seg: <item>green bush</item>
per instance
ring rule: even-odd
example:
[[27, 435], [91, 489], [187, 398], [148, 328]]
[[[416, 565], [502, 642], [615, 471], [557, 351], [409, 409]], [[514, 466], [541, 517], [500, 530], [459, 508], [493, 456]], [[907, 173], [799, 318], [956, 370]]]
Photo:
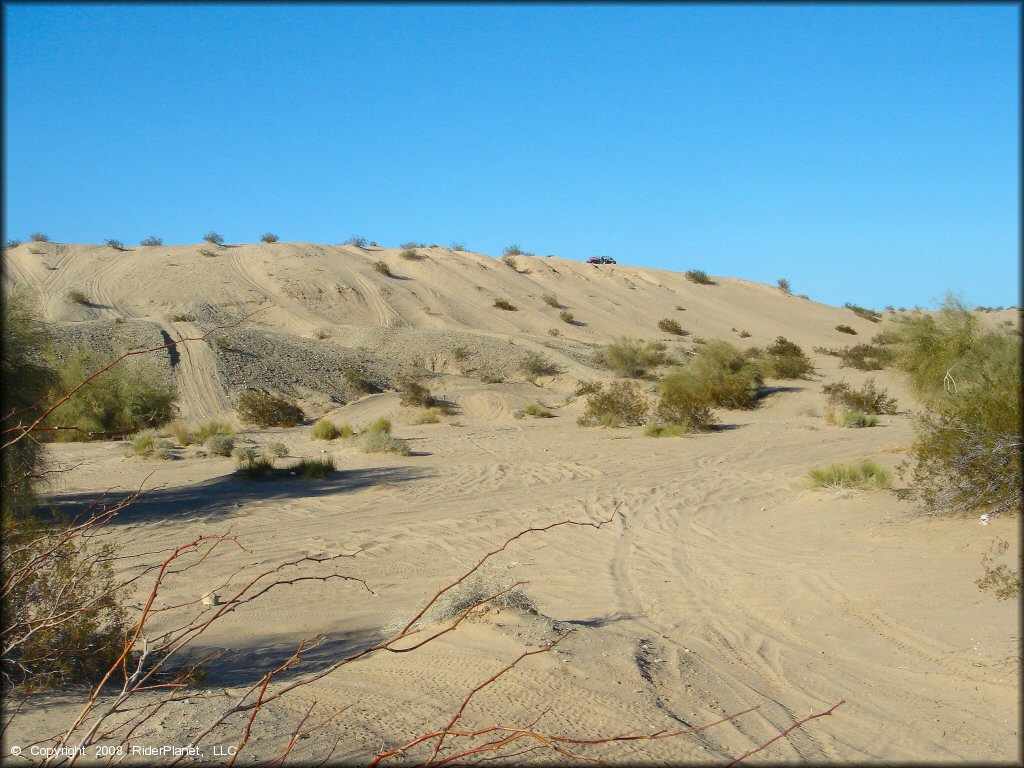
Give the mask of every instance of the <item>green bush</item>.
[[821, 389], [823, 393], [829, 396], [830, 403], [845, 410], [861, 412], [868, 414], [887, 414], [891, 415], [897, 413], [897, 403], [895, 399], [889, 396], [885, 389], [877, 390], [873, 379], [867, 379], [859, 390], [854, 389], [844, 381], [824, 385]]
[[658, 322], [657, 327], [664, 332], [681, 336], [686, 334], [678, 322], [672, 319], [663, 319]]
[[263, 390], [250, 389], [243, 393], [239, 400], [238, 411], [239, 417], [242, 421], [262, 427], [292, 427], [299, 423], [304, 417], [303, 412], [299, 406], [292, 401]]
[[676, 424], [652, 423], [645, 424], [644, 434], [649, 437], [681, 437], [693, 433], [685, 424]]
[[513, 311], [517, 308], [504, 298], [499, 298], [494, 301], [493, 306], [500, 309], [507, 311]]
[[566, 310], [562, 310], [559, 314], [560, 319], [564, 322], [571, 325], [576, 325], [576, 322], [573, 313]]
[[606, 390], [602, 388], [589, 395], [585, 406], [584, 413], [577, 421], [582, 426], [593, 426], [598, 425], [614, 427], [638, 425], [645, 423], [649, 410], [648, 398], [633, 381], [626, 382], [613, 382]]
[[185, 422], [179, 419], [175, 419], [164, 426], [164, 434], [170, 436], [178, 446], [183, 447], [189, 446], [195, 439], [193, 432]]
[[231, 456], [235, 445], [234, 436], [222, 433], [215, 433], [206, 438], [204, 445], [210, 453], [220, 456]]
[[823, 468], [815, 468], [809, 471], [808, 475], [812, 487], [833, 488], [865, 488], [886, 489], [891, 486], [891, 473], [880, 466], [876, 462], [869, 460], [864, 460], [848, 465], [833, 463]]
[[386, 417], [380, 417], [379, 418], [370, 423], [363, 431], [364, 434], [390, 434], [392, 429], [392, 424]]
[[428, 388], [417, 380], [413, 379], [404, 379], [399, 384], [401, 395], [400, 401], [401, 405], [426, 408], [433, 407], [438, 404]]
[[676, 369], [664, 377], [661, 383], [662, 394], [673, 392], [680, 402], [688, 402], [733, 409], [748, 409], [756, 406], [760, 387], [764, 384], [758, 367], [736, 347], [724, 341], [713, 340], [700, 347], [686, 365]]
[[[143, 426], [158, 427], [169, 421], [175, 413], [176, 392], [172, 386], [160, 383], [160, 375], [151, 360], [129, 357], [79, 389], [74, 396], [58, 408], [48, 419], [49, 426], [77, 427], [77, 430], [58, 430], [54, 439], [63, 440], [83, 440], [95, 437], [110, 437], [135, 430]], [[69, 391], [109, 362], [95, 353], [80, 350], [74, 353], [59, 373], [61, 391]]]
[[646, 376], [650, 368], [658, 366], [665, 362], [667, 357], [664, 343], [657, 341], [646, 341], [628, 338], [622, 338], [607, 345], [599, 352], [598, 361], [607, 368], [613, 371], [621, 377], [636, 378], [642, 378]]
[[705, 271], [701, 270], [688, 270], [685, 274], [687, 280], [696, 284], [703, 285], [717, 285], [717, 283], [711, 279]]
[[312, 427], [310, 433], [313, 440], [324, 440], [329, 441], [337, 439], [340, 435], [339, 429], [328, 419], [321, 419]]
[[199, 424], [193, 432], [193, 441], [203, 443], [210, 437], [217, 434], [225, 435], [231, 437], [235, 437], [235, 430], [227, 421], [208, 420]]
[[553, 376], [558, 374], [562, 371], [559, 366], [544, 355], [536, 352], [530, 351], [520, 361], [519, 368], [531, 381], [535, 379], [539, 376]]
[[858, 411], [844, 411], [841, 417], [841, 422], [843, 427], [860, 428], [876, 426], [878, 420], [877, 416]]
[[275, 464], [274, 457], [264, 454], [259, 454], [252, 448], [245, 447], [238, 450], [234, 453], [238, 472], [251, 479], [262, 479], [274, 475]]
[[524, 414], [537, 418], [552, 418], [553, 416], [552, 412], [544, 408], [539, 403], [532, 403], [524, 410]]
[[780, 336], [773, 343], [764, 349], [764, 354], [758, 356], [759, 361], [758, 366], [763, 376], [784, 379], [805, 379], [815, 372], [812, 362], [798, 345]]
[[290, 475], [293, 474], [304, 479], [324, 479], [328, 473], [337, 470], [332, 456], [318, 459], [303, 459], [294, 465], [290, 466], [287, 470]]
[[271, 457], [280, 458], [287, 456], [289, 452], [287, 446], [279, 442], [272, 442], [267, 447], [267, 452]]
[[169, 458], [171, 446], [170, 442], [159, 437], [155, 429], [145, 429], [137, 433], [131, 440], [129, 450], [126, 455], [147, 458], [155, 458], [164, 459]]
[[363, 453], [393, 453], [405, 456], [409, 455], [411, 451], [406, 441], [395, 437], [385, 432], [375, 432], [365, 431], [355, 439], [355, 447]]
[[852, 335], [857, 335], [857, 331], [850, 326], [845, 324], [840, 324], [835, 326], [835, 330], [844, 333]]
[[662, 425], [669, 425], [687, 432], [698, 432], [709, 431], [717, 421], [711, 411], [707, 390], [702, 387], [692, 386], [694, 380], [681, 377], [668, 377], [662, 383], [660, 390], [660, 399], [655, 411], [655, 416]]
[[561, 306], [557, 298], [554, 294], [545, 294], [541, 297], [544, 303], [553, 308], [559, 309]]

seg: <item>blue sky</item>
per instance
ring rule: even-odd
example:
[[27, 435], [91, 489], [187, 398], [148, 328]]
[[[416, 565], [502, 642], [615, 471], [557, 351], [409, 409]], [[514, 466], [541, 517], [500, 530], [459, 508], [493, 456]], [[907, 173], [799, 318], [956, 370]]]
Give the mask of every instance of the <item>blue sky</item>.
[[446, 244], [458, 241], [495, 256], [513, 242], [526, 250], [578, 259], [609, 253], [622, 263], [740, 277], [769, 283], [786, 276], [795, 291], [830, 304], [928, 306], [951, 288], [972, 304], [1019, 305], [1019, 8], [1015, 5], [494, 5], [5, 5], [5, 240], [42, 231], [58, 242], [99, 242], [112, 237], [131, 244], [154, 234], [169, 244], [197, 242], [211, 228], [231, 242], [253, 242], [269, 228], [285, 240], [338, 243], [357, 233], [388, 247], [410, 240]]

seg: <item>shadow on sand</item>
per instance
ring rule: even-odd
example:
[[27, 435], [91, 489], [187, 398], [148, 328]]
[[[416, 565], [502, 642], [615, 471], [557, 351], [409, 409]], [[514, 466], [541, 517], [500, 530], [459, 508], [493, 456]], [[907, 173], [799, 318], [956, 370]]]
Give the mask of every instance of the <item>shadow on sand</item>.
[[[422, 471], [408, 466], [340, 470], [323, 479], [290, 478], [265, 480], [251, 480], [232, 473], [189, 485], [166, 488], [158, 487], [145, 491], [142, 497], [119, 513], [113, 520], [113, 524], [196, 518], [211, 519], [226, 516], [245, 503], [277, 499], [314, 498], [349, 492], [383, 483], [398, 483], [429, 476]], [[99, 498], [100, 492], [87, 492], [53, 496], [47, 505], [71, 519]], [[107, 495], [106, 504], [112, 504], [128, 495], [130, 491], [116, 490]]]

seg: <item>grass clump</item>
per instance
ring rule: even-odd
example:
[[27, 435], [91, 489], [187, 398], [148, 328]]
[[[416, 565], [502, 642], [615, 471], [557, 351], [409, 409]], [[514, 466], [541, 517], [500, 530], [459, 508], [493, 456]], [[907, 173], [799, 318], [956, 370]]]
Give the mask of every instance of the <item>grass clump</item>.
[[354, 443], [356, 448], [363, 453], [392, 453], [405, 456], [410, 455], [411, 451], [406, 441], [385, 432], [372, 432], [368, 430], [357, 436]]
[[164, 430], [165, 434], [172, 438], [175, 444], [180, 447], [185, 447], [190, 445], [195, 438], [193, 433], [188, 424], [179, 419], [174, 419], [164, 426]]
[[245, 447], [234, 452], [238, 472], [250, 479], [262, 479], [270, 477], [274, 474], [275, 464], [274, 457], [266, 454], [259, 454], [253, 448]]
[[216, 434], [222, 434], [231, 437], [235, 437], [235, 430], [228, 422], [215, 420], [208, 420], [199, 424], [193, 432], [193, 440], [196, 442], [204, 442], [210, 437]]
[[576, 422], [582, 426], [596, 426], [615, 427], [640, 425], [646, 421], [650, 406], [647, 397], [633, 381], [611, 383], [607, 390], [602, 387], [588, 396], [583, 414]]
[[364, 430], [362, 434], [390, 434], [392, 429], [392, 423], [386, 417], [379, 417], [368, 425]]
[[652, 437], [681, 437], [690, 434], [693, 430], [687, 428], [686, 424], [674, 424], [656, 423], [652, 422], [647, 424], [644, 429], [645, 436]]
[[140, 431], [132, 438], [129, 449], [125, 454], [129, 456], [136, 456], [144, 458], [151, 458], [166, 459], [170, 457], [171, 442], [159, 437], [155, 429], [146, 429]]
[[516, 310], [516, 307], [504, 298], [499, 298], [494, 301], [493, 307], [501, 309], [507, 311], [512, 311]]
[[302, 459], [297, 463], [287, 468], [288, 474], [297, 476], [303, 479], [324, 479], [329, 472], [333, 472], [337, 469], [332, 456], [315, 459], [313, 458], [306, 458]]
[[223, 456], [230, 456], [235, 446], [235, 438], [231, 435], [220, 433], [215, 433], [205, 439], [204, 444], [208, 451], [214, 455]]
[[266, 450], [269, 455], [276, 458], [284, 457], [288, 455], [289, 451], [286, 445], [280, 442], [273, 442], [268, 445]]
[[533, 381], [540, 376], [553, 376], [558, 374], [562, 371], [559, 366], [544, 355], [536, 352], [530, 351], [520, 360], [519, 367], [520, 371], [525, 374], [529, 381]]
[[555, 294], [544, 294], [541, 298], [544, 303], [553, 308], [557, 309], [561, 308], [561, 305], [557, 298]]
[[310, 434], [312, 439], [330, 441], [337, 439], [340, 435], [340, 431], [336, 425], [329, 420], [324, 418], [319, 420], [311, 429]]
[[850, 326], [845, 324], [840, 324], [835, 326], [835, 330], [844, 333], [852, 335], [857, 335], [857, 331]]
[[878, 417], [872, 414], [856, 411], [844, 411], [840, 418], [840, 422], [843, 427], [854, 428], [874, 427], [878, 421]]
[[881, 415], [883, 414], [892, 415], [897, 412], [897, 403], [895, 399], [889, 396], [885, 389], [877, 389], [873, 379], [867, 379], [860, 389], [854, 389], [844, 381], [823, 385], [822, 392], [827, 395], [832, 406], [850, 411]]
[[689, 270], [685, 273], [686, 279], [693, 283], [701, 285], [717, 285], [717, 282], [711, 279], [705, 271], [701, 270]]
[[292, 401], [264, 390], [250, 389], [243, 393], [239, 400], [238, 411], [239, 417], [242, 421], [262, 427], [292, 427], [299, 423], [304, 417], [302, 409]]
[[598, 362], [621, 377], [632, 378], [642, 378], [648, 375], [649, 369], [663, 364], [667, 359], [665, 344], [659, 341], [646, 341], [624, 337], [607, 345], [599, 352]]
[[553, 414], [551, 411], [544, 408], [538, 403], [532, 403], [524, 410], [524, 414], [536, 418], [552, 418]]
[[872, 310], [847, 302], [843, 306], [851, 311], [855, 314], [871, 322], [880, 323], [882, 319], [882, 313]]
[[73, 289], [65, 295], [70, 302], [85, 306], [90, 306], [91, 302], [87, 295], [77, 289]]
[[664, 332], [680, 336], [687, 335], [678, 322], [672, 319], [666, 319], [658, 320], [657, 327]]
[[405, 260], [414, 261], [422, 259], [422, 255], [417, 252], [414, 246], [408, 247], [403, 247], [399, 254], [399, 257]]
[[862, 460], [852, 464], [832, 463], [822, 468], [815, 468], [809, 471], [808, 477], [812, 487], [833, 489], [848, 488], [875, 489], [887, 489], [891, 487], [891, 473], [872, 460]]
[[390, 268], [387, 263], [382, 260], [378, 260], [374, 265], [374, 270], [383, 275], [389, 277], [393, 277], [393, 273], [391, 272]]

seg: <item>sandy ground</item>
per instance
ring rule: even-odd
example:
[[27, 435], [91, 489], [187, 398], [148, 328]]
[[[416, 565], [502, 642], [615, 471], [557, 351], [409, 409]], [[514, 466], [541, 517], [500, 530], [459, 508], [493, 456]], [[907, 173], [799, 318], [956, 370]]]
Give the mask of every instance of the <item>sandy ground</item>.
[[[48, 246], [46, 254], [30, 254], [27, 245], [8, 253], [7, 278], [43, 289], [50, 318], [69, 323], [106, 312], [165, 321], [181, 302], [203, 300], [224, 306], [263, 302], [260, 323], [302, 335], [323, 327], [359, 329], [393, 323], [509, 335], [517, 346], [543, 350], [564, 366], [559, 376], [491, 385], [455, 374], [439, 379], [439, 390], [458, 405], [457, 423], [411, 425], [394, 392], [371, 395], [331, 411], [332, 418], [359, 426], [385, 414], [414, 449], [411, 457], [357, 453], [341, 443], [313, 442], [307, 428], [244, 431], [254, 446], [283, 441], [292, 456], [333, 455], [341, 471], [323, 481], [250, 481], [233, 476], [234, 462], [182, 448], [170, 462], [128, 459], [121, 444], [58, 444], [53, 456], [71, 468], [54, 489], [54, 501], [72, 508], [105, 490], [151, 489], [110, 527], [126, 555], [162, 549], [211, 533], [229, 532], [245, 543], [167, 581], [163, 597], [170, 603], [196, 599], [244, 565], [262, 569], [299, 556], [362, 551], [337, 569], [366, 581], [309, 582], [275, 590], [210, 627], [193, 649], [228, 649], [208, 670], [206, 692], [165, 707], [133, 743], [183, 745], [233, 692], [288, 656], [303, 637], [325, 635], [297, 674], [309, 674], [377, 640], [485, 553], [519, 530], [563, 520], [612, 520], [601, 529], [564, 527], [527, 535], [495, 559], [491, 578], [522, 580], [536, 611], [490, 610], [413, 654], [373, 654], [298, 690], [262, 713], [245, 760], [270, 760], [313, 701], [320, 716], [348, 706], [339, 718], [296, 746], [295, 760], [320, 759], [338, 742], [332, 760], [366, 763], [372, 755], [445, 725], [468, 692], [519, 656], [569, 632], [554, 651], [529, 657], [474, 698], [460, 722], [465, 728], [533, 723], [545, 733], [585, 738], [689, 728], [756, 705], [757, 710], [695, 735], [576, 748], [608, 762], [728, 762], [804, 717], [845, 699], [832, 716], [813, 721], [749, 759], [753, 762], [1019, 761], [1019, 607], [977, 590], [982, 556], [998, 537], [1012, 542], [1004, 562], [1017, 563], [1018, 520], [934, 519], [893, 493], [808, 490], [804, 479], [811, 466], [870, 457], [894, 469], [912, 440], [910, 396], [896, 376], [880, 371], [874, 377], [900, 399], [901, 412], [871, 429], [843, 429], [823, 424], [821, 384], [843, 378], [857, 385], [867, 374], [837, 368], [835, 358], [815, 355], [819, 373], [812, 381], [784, 382], [755, 411], [721, 411], [724, 430], [688, 438], [646, 439], [640, 429], [603, 430], [577, 427], [582, 402], [565, 402], [578, 378], [606, 378], [546, 345], [548, 328], [594, 343], [625, 334], [673, 340], [653, 328], [659, 317], [673, 317], [694, 334], [761, 346], [781, 334], [804, 346], [840, 346], [867, 340], [879, 327], [844, 310], [781, 294], [773, 287], [722, 277], [718, 286], [697, 286], [672, 273], [619, 266], [609, 271], [559, 259], [519, 259], [525, 275], [484, 256], [433, 248], [423, 261], [405, 262], [394, 252], [282, 243], [226, 249], [222, 258], [199, 257], [195, 245], [117, 253], [91, 246]], [[226, 413], [230, 399], [214, 379], [208, 347], [190, 344], [175, 372], [192, 415]], [[57, 731], [74, 707], [73, 697], [47, 694], [19, 717], [4, 743], [27, 743]], [[204, 761], [224, 762], [211, 748], [236, 744], [244, 722], [237, 715], [207, 743]], [[586, 326], [567, 326], [539, 298], [550, 291]], [[186, 280], [141, 263], [143, 251], [184, 266]], [[70, 306], [61, 297], [77, 283], [101, 308]], [[517, 419], [514, 412], [534, 401], [554, 411], [552, 419]], [[410, 279], [390, 280], [371, 269], [379, 257]], [[490, 308], [497, 294], [522, 307], [514, 313]], [[833, 331], [841, 321], [859, 330], [858, 338]], [[565, 760], [540, 749], [527, 758]]]

